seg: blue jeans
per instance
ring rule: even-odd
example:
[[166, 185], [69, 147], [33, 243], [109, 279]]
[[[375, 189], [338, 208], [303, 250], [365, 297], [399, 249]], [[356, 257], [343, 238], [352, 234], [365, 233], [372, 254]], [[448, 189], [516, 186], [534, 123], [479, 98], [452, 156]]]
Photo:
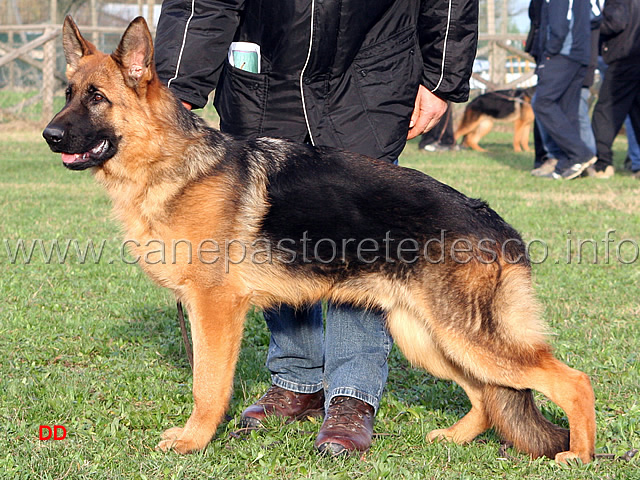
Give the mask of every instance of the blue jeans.
[[565, 154], [557, 145], [551, 136], [547, 132], [541, 122], [536, 122], [537, 127], [545, 150], [550, 158], [554, 158], [560, 161], [560, 160], [564, 159], [565, 162], [568, 158]]
[[627, 116], [624, 123], [627, 135], [628, 145], [628, 155], [631, 160], [631, 168], [633, 172], [640, 171], [640, 147], [638, 144], [638, 140], [636, 136], [629, 116]]
[[590, 89], [587, 87], [582, 87], [579, 108], [580, 137], [591, 151], [593, 155], [596, 155], [596, 146], [595, 137], [593, 132], [591, 119], [589, 113], [589, 107]]
[[[581, 94], [579, 108], [579, 123], [580, 129], [579, 133], [582, 140], [592, 152], [594, 156], [596, 153], [596, 146], [595, 139], [589, 114], [589, 102], [590, 92], [588, 87], [581, 88]], [[537, 127], [544, 147], [550, 157], [566, 162], [568, 158], [567, 156], [548, 133], [540, 122], [536, 122]], [[533, 103], [536, 97], [534, 93]]]
[[317, 304], [296, 310], [286, 305], [265, 311], [264, 316], [272, 335], [267, 358], [267, 367], [271, 372], [273, 384], [298, 393], [313, 393], [325, 388], [326, 407], [334, 396], [348, 396], [358, 398], [373, 406], [376, 411], [388, 376], [388, 358], [393, 342], [386, 328], [383, 313], [371, 310], [365, 310], [346, 305], [337, 305], [329, 302], [325, 328], [323, 324], [321, 304]]

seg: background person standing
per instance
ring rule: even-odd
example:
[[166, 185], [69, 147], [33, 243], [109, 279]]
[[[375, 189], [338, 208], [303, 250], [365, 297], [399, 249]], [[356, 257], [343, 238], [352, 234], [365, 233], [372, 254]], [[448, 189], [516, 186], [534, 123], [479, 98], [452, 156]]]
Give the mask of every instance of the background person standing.
[[597, 162], [594, 167], [595, 176], [605, 176], [608, 170], [613, 176], [613, 153], [611, 147], [628, 114], [636, 139], [640, 137], [640, 0], [606, 0], [603, 12], [603, 20], [600, 28], [601, 42], [601, 51], [604, 62], [608, 65], [600, 90], [599, 98], [594, 110], [592, 121], [597, 151]]
[[580, 136], [579, 117], [579, 106], [581, 89], [590, 59], [591, 45], [590, 19], [591, 9], [589, 0], [546, 0], [542, 3], [538, 52], [540, 56], [537, 68], [538, 82], [534, 99], [532, 104], [536, 119], [562, 152], [563, 156], [559, 158], [554, 170], [544, 176], [557, 179], [571, 179], [579, 177], [587, 168], [595, 163], [596, 158]]

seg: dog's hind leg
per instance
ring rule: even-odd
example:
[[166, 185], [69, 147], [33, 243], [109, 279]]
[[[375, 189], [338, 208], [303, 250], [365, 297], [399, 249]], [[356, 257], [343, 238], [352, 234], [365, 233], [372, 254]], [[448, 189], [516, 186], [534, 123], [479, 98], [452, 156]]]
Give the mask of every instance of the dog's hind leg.
[[214, 291], [204, 290], [190, 291], [183, 299], [188, 307], [194, 351], [193, 388], [194, 408], [185, 426], [171, 428], [163, 433], [162, 440], [155, 448], [165, 451], [172, 449], [180, 453], [187, 453], [205, 449], [223, 418], [231, 396], [233, 379], [236, 362], [239, 354], [245, 316], [248, 309], [248, 302], [229, 291], [219, 288]]
[[[485, 404], [487, 413], [492, 423], [504, 437], [513, 442], [516, 447], [531, 454], [536, 457], [544, 455], [553, 458], [560, 463], [567, 463], [578, 458], [584, 463], [590, 462], [594, 456], [596, 430], [594, 393], [588, 375], [569, 367], [557, 359], [547, 349], [540, 352], [534, 366], [514, 365], [512, 372], [519, 371], [512, 379], [507, 381], [510, 387], [501, 387], [495, 384], [486, 389]], [[534, 404], [531, 390], [539, 391], [565, 411], [569, 421], [570, 433], [545, 419]]]
[[489, 420], [484, 411], [482, 385], [475, 380], [465, 375], [460, 369], [450, 362], [433, 341], [423, 322], [405, 310], [394, 310], [387, 315], [389, 328], [394, 340], [404, 354], [411, 363], [422, 368], [437, 377], [454, 381], [464, 389], [472, 405], [471, 410], [461, 419], [449, 428], [432, 430], [427, 436], [427, 440], [431, 442], [437, 439], [445, 439], [459, 444], [468, 443], [491, 426]]
[[484, 117], [478, 124], [476, 128], [466, 136], [465, 143], [472, 149], [477, 151], [486, 152], [487, 150], [479, 146], [479, 141], [492, 130], [494, 122], [488, 117]]
[[430, 441], [441, 439], [452, 441], [458, 444], [468, 443], [492, 426], [490, 421], [485, 412], [483, 400], [484, 396], [482, 386], [476, 381], [467, 377], [452, 375], [451, 380], [455, 381], [466, 393], [472, 405], [471, 410], [462, 418], [453, 425], [445, 429], [440, 429], [432, 430], [427, 436], [427, 440]]
[[595, 406], [595, 399], [590, 380], [586, 374], [571, 368], [549, 354], [538, 365], [524, 374], [528, 387], [539, 391], [564, 410], [569, 421], [570, 433], [569, 451], [559, 452], [555, 457], [556, 462], [566, 463], [575, 459], [580, 459], [584, 464], [589, 462], [593, 459], [596, 433]]
[[[533, 293], [529, 271], [525, 266], [504, 264], [498, 269], [500, 282], [491, 281], [491, 265], [469, 265], [465, 268], [457, 267], [442, 286], [442, 291], [456, 291], [456, 301], [443, 301], [444, 297], [432, 283], [431, 290], [436, 290], [430, 305], [439, 305], [440, 311], [433, 319], [457, 318], [457, 323], [433, 323], [434, 341], [453, 363], [485, 384], [483, 408], [491, 422], [506, 439], [512, 441], [516, 447], [536, 457], [545, 455], [564, 463], [577, 458], [586, 463], [592, 459], [595, 446], [595, 419], [594, 396], [590, 381], [586, 374], [570, 368], [554, 357], [544, 335], [544, 325], [539, 319], [539, 309]], [[569, 420], [570, 433], [546, 420], [534, 403], [531, 390], [538, 390], [564, 410]], [[469, 283], [466, 279], [472, 276], [475, 282]]]
[[[468, 382], [463, 378], [451, 378], [462, 386], [472, 402], [473, 409], [454, 426], [441, 432], [432, 432], [432, 436], [449, 438], [457, 442], [470, 440], [473, 433], [478, 434], [493, 425], [504, 438], [513, 442], [516, 447], [531, 454], [535, 458], [545, 455], [563, 464], [579, 458], [584, 464], [590, 462], [594, 454], [596, 430], [594, 396], [590, 381], [587, 375], [571, 368], [555, 358], [547, 347], [541, 348], [538, 353], [521, 362], [509, 354], [503, 356], [500, 349], [506, 350], [505, 346], [495, 345], [490, 354], [493, 358], [492, 364], [486, 364], [476, 373], [489, 383], [481, 384], [481, 380]], [[569, 421], [570, 432], [551, 423], [541, 414], [534, 402], [531, 390], [539, 391], [565, 411]], [[468, 368], [481, 366], [477, 360], [472, 360]], [[470, 358], [476, 357], [477, 352], [466, 350]]]

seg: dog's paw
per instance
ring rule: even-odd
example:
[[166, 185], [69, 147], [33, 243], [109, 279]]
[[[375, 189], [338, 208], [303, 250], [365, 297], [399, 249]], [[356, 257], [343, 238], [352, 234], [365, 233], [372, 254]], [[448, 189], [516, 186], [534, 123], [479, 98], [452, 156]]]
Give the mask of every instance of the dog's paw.
[[181, 427], [174, 427], [165, 431], [161, 436], [163, 440], [158, 443], [155, 450], [166, 452], [171, 450], [181, 454], [186, 454], [202, 450], [207, 446], [201, 444], [201, 442], [194, 441], [193, 439], [185, 438], [183, 434], [185, 429]]
[[452, 436], [449, 429], [436, 429], [428, 433], [426, 437], [427, 442], [431, 443], [435, 441], [445, 441], [452, 442], [453, 440]]
[[571, 451], [559, 452], [561, 453], [556, 454], [555, 459], [556, 463], [560, 464], [569, 465], [577, 465], [589, 463], [591, 459], [589, 455], [580, 455]]
[[180, 454], [187, 454], [199, 451], [203, 449], [194, 442], [186, 440], [180, 439], [161, 440], [156, 447], [156, 450], [159, 451], [167, 452], [171, 450], [176, 452]]
[[164, 440], [177, 440], [180, 436], [182, 433], [184, 429], [183, 427], [173, 427], [171, 428], [166, 430], [161, 434], [161, 438]]

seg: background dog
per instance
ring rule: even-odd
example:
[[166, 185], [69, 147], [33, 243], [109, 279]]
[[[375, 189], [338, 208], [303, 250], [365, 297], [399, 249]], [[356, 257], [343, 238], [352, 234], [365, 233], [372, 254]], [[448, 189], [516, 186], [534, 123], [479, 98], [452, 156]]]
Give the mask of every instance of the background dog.
[[513, 147], [515, 152], [529, 151], [529, 138], [532, 125], [534, 121], [534, 114], [531, 104], [531, 99], [535, 90], [535, 86], [527, 89], [515, 89], [494, 91], [479, 96], [466, 105], [464, 113], [459, 125], [454, 135], [455, 142], [464, 137], [462, 144], [478, 151], [487, 151], [478, 145], [480, 140], [491, 131], [495, 120], [514, 122], [514, 130]]
[[[69, 83], [65, 105], [42, 132], [53, 151], [61, 153], [64, 166], [74, 170], [90, 170], [111, 196], [116, 216], [122, 221], [132, 254], [155, 283], [170, 289], [188, 309], [194, 348], [193, 387], [194, 408], [185, 426], [166, 430], [157, 448], [185, 453], [204, 449], [214, 435], [228, 405], [247, 312], [251, 304], [263, 308], [281, 304], [304, 305], [324, 299], [384, 310], [391, 334], [408, 360], [437, 376], [456, 381], [469, 396], [472, 410], [452, 427], [430, 431], [428, 440], [445, 439], [465, 444], [492, 426], [516, 446], [534, 456], [547, 455], [561, 462], [592, 460], [595, 444], [594, 397], [589, 378], [553, 357], [531, 284], [530, 264], [520, 235], [483, 201], [472, 199], [422, 173], [331, 148], [316, 148], [269, 137], [243, 141], [208, 127], [202, 119], [187, 110], [158, 79], [154, 67], [152, 37], [142, 17], [131, 22], [114, 54], [106, 55], [85, 39], [69, 16], [62, 27]], [[531, 388], [542, 392], [566, 411], [572, 434], [545, 419], [534, 403]], [[160, 261], [160, 247], [171, 248], [171, 261]]]

